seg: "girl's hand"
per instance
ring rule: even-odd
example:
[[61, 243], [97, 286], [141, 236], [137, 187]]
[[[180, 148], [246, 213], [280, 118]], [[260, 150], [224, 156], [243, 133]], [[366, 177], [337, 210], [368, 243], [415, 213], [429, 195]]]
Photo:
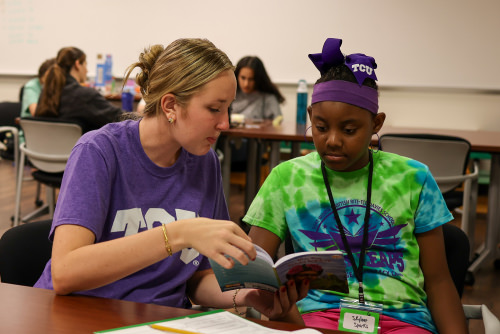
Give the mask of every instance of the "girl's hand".
[[197, 218], [187, 220], [174, 222], [166, 225], [167, 232], [168, 236], [171, 241], [174, 251], [178, 251], [184, 248], [192, 247], [202, 254], [228, 269], [234, 266], [233, 259], [226, 257], [228, 255], [234, 258], [242, 264], [245, 265], [256, 257], [256, 252], [250, 237], [234, 222], [223, 220], [216, 220], [205, 218]]
[[295, 306], [296, 302], [302, 299], [307, 295], [309, 288], [309, 280], [304, 280], [296, 285], [295, 281], [290, 280], [277, 291], [274, 293], [267, 291], [254, 289], [250, 290], [242, 290], [238, 293], [241, 294], [242, 301], [235, 303], [238, 305], [245, 305], [253, 307], [271, 320], [282, 320], [286, 318], [286, 322], [293, 322], [303, 324], [303, 322]]

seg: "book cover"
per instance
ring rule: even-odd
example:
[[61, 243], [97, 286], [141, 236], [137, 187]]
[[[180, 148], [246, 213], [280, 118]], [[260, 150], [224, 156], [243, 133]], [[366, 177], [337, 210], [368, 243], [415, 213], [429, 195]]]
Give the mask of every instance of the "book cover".
[[257, 252], [257, 256], [255, 261], [250, 261], [248, 265], [243, 265], [234, 259], [235, 264], [233, 268], [229, 269], [225, 269], [214, 261], [210, 260], [211, 265], [222, 291], [245, 288], [255, 288], [274, 292], [282, 285], [286, 283], [289, 279], [293, 279], [297, 282], [306, 278], [310, 280], [310, 289], [322, 289], [348, 293], [348, 284], [343, 254], [339, 250], [333, 251], [305, 252], [294, 253], [284, 256], [275, 263], [265, 250], [254, 244]]

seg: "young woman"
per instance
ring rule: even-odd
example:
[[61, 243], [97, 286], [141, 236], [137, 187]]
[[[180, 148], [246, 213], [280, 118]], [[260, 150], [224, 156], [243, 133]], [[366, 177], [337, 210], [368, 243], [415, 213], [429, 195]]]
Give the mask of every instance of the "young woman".
[[60, 50], [56, 58], [56, 63], [50, 67], [45, 75], [44, 86], [35, 113], [35, 117], [55, 117], [63, 121], [74, 122], [80, 124], [84, 133], [93, 130], [97, 129], [108, 123], [119, 120], [122, 113], [121, 109], [114, 106], [108, 101], [97, 91], [89, 87], [85, 87], [80, 84], [85, 83], [87, 72], [87, 63], [85, 53], [76, 47], [65, 47]]
[[140, 55], [138, 62], [130, 66], [127, 77], [136, 66], [141, 70], [136, 79], [146, 104], [142, 119], [109, 124], [82, 137], [73, 150], [65, 171], [50, 236], [53, 240], [53, 256], [36, 286], [55, 290], [59, 294], [73, 293], [188, 308], [192, 303], [222, 308], [244, 305], [252, 306], [272, 319], [287, 320], [293, 304], [307, 293], [306, 283], [300, 289], [283, 287], [277, 295], [256, 290], [222, 293], [209, 264], [207, 256], [227, 268], [233, 265], [232, 257], [243, 264], [255, 258], [256, 253], [250, 238], [230, 220], [223, 192], [219, 160], [211, 147], [223, 130], [228, 128], [228, 109], [235, 96], [236, 82], [232, 65], [227, 56], [206, 39], [180, 39], [165, 47], [156, 44]]
[[[277, 117], [282, 115], [280, 104], [285, 101], [277, 86], [271, 81], [262, 61], [257, 56], [246, 56], [238, 61], [235, 71], [236, 78], [238, 83], [236, 97], [231, 106], [231, 115], [238, 114], [243, 115], [247, 121], [252, 121], [273, 120]], [[231, 156], [232, 166], [232, 171], [246, 171], [247, 165], [247, 139], [231, 140], [231, 146], [232, 152]]]
[[247, 119], [252, 120], [274, 119], [282, 114], [280, 106], [285, 100], [276, 85], [273, 83], [268, 75], [263, 63], [257, 56], [247, 56], [238, 61], [235, 72], [238, 82], [236, 98], [231, 107], [231, 114], [243, 114]]

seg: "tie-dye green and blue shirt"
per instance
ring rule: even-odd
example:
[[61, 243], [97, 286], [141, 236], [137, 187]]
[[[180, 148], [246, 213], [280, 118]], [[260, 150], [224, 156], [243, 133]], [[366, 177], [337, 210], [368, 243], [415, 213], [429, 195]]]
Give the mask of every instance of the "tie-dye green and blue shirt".
[[[441, 193], [427, 166], [417, 161], [387, 152], [380, 151], [373, 154], [374, 166], [368, 240], [363, 277], [365, 299], [383, 305], [383, 314], [437, 332], [426, 304], [427, 298], [424, 289], [424, 277], [419, 264], [419, 250], [416, 235], [433, 229], [453, 219], [447, 208]], [[346, 254], [331, 207], [321, 171], [321, 161], [319, 155], [315, 152], [305, 156], [287, 161], [274, 168], [261, 188], [244, 218], [247, 223], [267, 229], [283, 240], [289, 230], [295, 252], [340, 249]], [[368, 181], [368, 166], [352, 172], [338, 172], [326, 169], [336, 207], [349, 244], [358, 263], [362, 240]], [[310, 290], [308, 296], [297, 303], [302, 313], [328, 309], [339, 309], [339, 300], [347, 295], [323, 290]], [[357, 299], [359, 286], [348, 257], [344, 256], [350, 290], [349, 296]]]

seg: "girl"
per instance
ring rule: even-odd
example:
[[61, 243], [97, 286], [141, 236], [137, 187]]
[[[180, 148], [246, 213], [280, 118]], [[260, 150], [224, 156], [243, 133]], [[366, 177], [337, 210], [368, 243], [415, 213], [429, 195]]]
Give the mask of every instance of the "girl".
[[[237, 80], [237, 91], [235, 100], [231, 106], [231, 115], [238, 114], [244, 115], [244, 119], [252, 121], [273, 120], [282, 114], [280, 106], [285, 100], [278, 88], [269, 77], [262, 61], [257, 56], [247, 56], [239, 60], [236, 66], [235, 73]], [[231, 171], [246, 171], [247, 166], [248, 142], [246, 139], [231, 140]], [[265, 159], [263, 163], [268, 162]]]
[[248, 56], [241, 59], [237, 64], [235, 71], [238, 82], [236, 98], [231, 107], [231, 114], [242, 114], [248, 119], [253, 120], [274, 119], [282, 114], [280, 106], [285, 100], [279, 90], [269, 77], [263, 63], [258, 57], [252, 56]]
[[121, 109], [114, 106], [109, 102], [97, 91], [89, 87], [85, 87], [80, 84], [85, 82], [87, 74], [87, 63], [85, 53], [76, 47], [65, 47], [60, 50], [56, 58], [56, 63], [49, 68], [46, 73], [44, 79], [44, 86], [35, 113], [35, 117], [56, 117], [62, 121], [77, 123], [81, 125], [83, 133], [97, 129], [108, 123], [119, 120], [122, 113]]
[[453, 219], [445, 204], [438, 186], [426, 166], [414, 160], [386, 152], [372, 152], [369, 148], [371, 137], [381, 129], [385, 119], [385, 113], [378, 113], [378, 96], [375, 72], [376, 64], [373, 58], [360, 54], [344, 56], [340, 50], [341, 39], [326, 39], [322, 53], [309, 56], [322, 75], [314, 87], [311, 105], [308, 111], [312, 126], [312, 135], [317, 152], [285, 162], [274, 168], [254, 200], [243, 220], [252, 225], [249, 237], [273, 255], [288, 231], [291, 235], [294, 251], [315, 251], [339, 249], [344, 253], [350, 291], [348, 295], [322, 290], [310, 290], [306, 298], [297, 303], [307, 326], [338, 328], [342, 307], [351, 308], [372, 304], [371, 311], [383, 310], [378, 325], [383, 333], [395, 330], [405, 333], [467, 333], [465, 319], [458, 295], [447, 269], [441, 225]]
[[99, 130], [86, 133], [76, 145], [66, 167], [50, 236], [53, 240], [52, 260], [48, 263], [43, 274], [35, 286], [54, 290], [59, 294], [82, 294], [187, 308], [191, 306], [191, 301], [197, 304], [222, 308], [243, 305], [253, 306], [271, 318], [285, 320], [292, 305], [307, 293], [307, 284], [300, 291], [284, 288], [276, 295], [255, 290], [244, 290], [239, 293], [221, 293], [206, 256], [226, 267], [232, 267], [233, 261], [224, 255], [230, 255], [243, 264], [256, 257], [256, 252], [249, 238], [237, 225], [230, 221], [222, 187], [219, 161], [211, 146], [223, 130], [228, 128], [228, 109], [235, 96], [236, 82], [232, 65], [226, 55], [207, 40], [191, 39], [179, 39], [165, 48], [157, 44], [140, 55], [138, 62], [130, 66], [125, 81], [136, 66], [142, 69], [136, 79], [146, 103], [142, 119], [109, 124]]

